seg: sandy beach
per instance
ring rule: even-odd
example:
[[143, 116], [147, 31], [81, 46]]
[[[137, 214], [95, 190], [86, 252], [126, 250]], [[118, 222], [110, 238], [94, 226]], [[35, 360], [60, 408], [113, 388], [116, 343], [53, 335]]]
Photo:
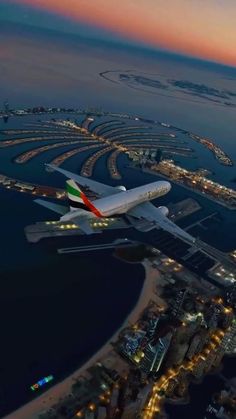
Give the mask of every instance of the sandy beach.
[[106, 354], [113, 350], [111, 343], [117, 340], [120, 332], [124, 327], [135, 323], [138, 319], [150, 300], [155, 300], [155, 289], [159, 275], [158, 271], [151, 266], [149, 261], [142, 263], [145, 270], [145, 278], [141, 293], [136, 305], [119, 329], [103, 346], [103, 347], [82, 366], [76, 370], [69, 376], [30, 402], [5, 417], [5, 419], [38, 419], [40, 413], [44, 412], [55, 405], [61, 399], [71, 392], [71, 387], [80, 376], [91, 366], [102, 359], [106, 358]]

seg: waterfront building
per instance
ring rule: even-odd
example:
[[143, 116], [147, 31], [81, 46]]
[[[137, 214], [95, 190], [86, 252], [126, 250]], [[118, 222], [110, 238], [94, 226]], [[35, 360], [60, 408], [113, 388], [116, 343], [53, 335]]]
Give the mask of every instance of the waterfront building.
[[215, 358], [213, 364], [216, 367], [218, 367], [220, 364], [225, 354], [225, 348], [221, 347], [216, 351], [216, 353]]
[[171, 302], [171, 313], [173, 317], [178, 317], [180, 313], [182, 307], [186, 294], [187, 290], [185, 289], [181, 289], [176, 293], [175, 297]]
[[220, 263], [216, 263], [212, 268], [208, 270], [208, 276], [212, 278], [217, 282], [222, 285], [227, 289], [225, 290], [231, 289], [231, 288], [234, 284], [236, 288], [236, 273], [234, 268], [232, 267], [228, 267]]
[[234, 282], [233, 285], [232, 285], [227, 288], [226, 295], [227, 302], [228, 302], [230, 306], [234, 307], [236, 310], [236, 282]]
[[185, 357], [186, 353], [188, 349], [188, 343], [184, 342], [185, 343], [178, 343], [176, 346], [172, 348], [172, 352], [170, 357], [168, 361], [168, 366], [176, 366], [182, 364], [183, 361]]
[[204, 357], [200, 357], [200, 358], [197, 363], [192, 372], [195, 378], [200, 379], [203, 375], [205, 367], [205, 359]]
[[156, 329], [159, 319], [159, 317], [155, 316], [149, 320], [149, 322], [147, 332], [147, 337], [148, 339], [152, 339], [155, 333]]
[[34, 185], [27, 184], [19, 182], [16, 182], [15, 185], [15, 187], [17, 187], [21, 189], [24, 189], [32, 191], [34, 189]]
[[233, 321], [234, 315], [232, 310], [227, 308], [225, 308], [224, 312], [222, 317], [223, 317], [221, 322], [224, 329], [229, 329], [227, 328], [231, 327]]
[[207, 356], [205, 360], [204, 369], [204, 373], [206, 373], [211, 370], [214, 364], [214, 366], [218, 366], [218, 362], [223, 358], [220, 358], [220, 352], [219, 347], [217, 351], [212, 350]]
[[232, 322], [232, 324], [229, 333], [226, 350], [226, 353], [229, 354], [235, 355], [236, 353], [236, 318], [234, 318]]
[[208, 419], [221, 418], [228, 419], [228, 418], [224, 413], [224, 408], [221, 406], [220, 408], [216, 403], [212, 404], [214, 403], [210, 404], [209, 404], [206, 410], [206, 412], [204, 418], [204, 419]]
[[144, 355], [140, 363], [140, 367], [144, 372], [148, 374], [151, 373], [157, 373], [159, 370], [162, 364], [164, 358], [168, 350], [172, 336], [172, 335], [173, 334], [169, 333], [167, 335], [161, 338], [159, 338], [156, 344], [150, 343], [148, 343], [148, 344], [144, 351]]
[[199, 348], [201, 340], [201, 335], [199, 334], [195, 334], [190, 343], [189, 348], [186, 355], [186, 358], [191, 359], [192, 359], [193, 356], [198, 353]]
[[174, 391], [178, 383], [176, 379], [170, 379], [168, 382], [168, 386], [166, 392], [166, 396], [168, 397], [172, 397], [174, 393]]

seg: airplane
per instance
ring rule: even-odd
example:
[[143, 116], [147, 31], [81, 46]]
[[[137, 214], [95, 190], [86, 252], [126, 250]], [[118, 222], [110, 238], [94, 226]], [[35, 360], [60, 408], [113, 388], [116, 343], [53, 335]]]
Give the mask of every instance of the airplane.
[[[168, 218], [169, 209], [163, 206], [158, 207], [154, 206], [150, 201], [167, 194], [171, 188], [171, 184], [166, 181], [158, 181], [128, 190], [123, 186], [110, 186], [84, 177], [73, 173], [51, 164], [45, 164], [50, 171], [56, 171], [62, 174], [68, 179], [66, 182], [66, 190], [69, 203], [69, 207], [60, 205], [41, 199], [36, 199], [35, 202], [59, 214], [61, 222], [72, 222], [77, 225], [86, 234], [93, 234], [94, 232], [90, 225], [91, 219], [98, 218], [106, 218], [123, 217], [135, 228], [140, 231], [147, 232], [156, 228], [161, 228], [181, 239], [191, 244], [195, 243], [196, 239], [192, 236], [183, 230]], [[82, 188], [88, 188], [99, 197], [92, 201], [86, 195]]]

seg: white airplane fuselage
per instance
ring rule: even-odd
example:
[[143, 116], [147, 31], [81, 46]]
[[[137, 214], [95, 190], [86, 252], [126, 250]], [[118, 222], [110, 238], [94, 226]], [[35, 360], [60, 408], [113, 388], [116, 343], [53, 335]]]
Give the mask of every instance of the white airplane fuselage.
[[[122, 191], [119, 193], [93, 201], [93, 205], [101, 217], [111, 217], [115, 215], [121, 215], [126, 213], [132, 208], [140, 204], [157, 198], [162, 196], [166, 194], [170, 191], [171, 187], [170, 183], [166, 181], [158, 181], [146, 185], [140, 186], [130, 190]], [[61, 219], [63, 221], [70, 220], [82, 214], [80, 209], [78, 210], [74, 210], [64, 215]], [[91, 217], [96, 216], [92, 211], [90, 214]]]
[[[170, 191], [171, 187], [170, 183], [166, 181], [158, 181], [132, 189], [126, 190], [124, 186], [111, 186], [86, 178], [63, 169], [54, 165], [49, 165], [50, 169], [57, 171], [66, 176], [66, 193], [68, 200], [67, 206], [58, 204], [40, 199], [35, 200], [35, 202], [59, 214], [61, 222], [68, 221], [79, 227], [83, 233], [88, 235], [104, 230], [92, 228], [97, 225], [110, 227], [110, 223], [91, 223], [91, 218], [113, 218], [117, 217], [123, 219], [128, 227], [130, 226], [141, 232], [146, 232], [159, 228], [171, 234], [177, 238], [186, 241], [188, 244], [195, 245], [197, 239], [185, 231], [171, 220], [168, 216], [169, 211], [167, 207], [161, 206], [157, 207], [149, 202], [164, 195]], [[84, 190], [88, 189], [102, 198], [91, 200]]]

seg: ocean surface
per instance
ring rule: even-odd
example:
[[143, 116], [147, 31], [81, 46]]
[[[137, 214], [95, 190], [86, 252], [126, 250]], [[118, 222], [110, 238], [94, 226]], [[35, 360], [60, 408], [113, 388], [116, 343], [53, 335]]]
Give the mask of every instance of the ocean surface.
[[[38, 245], [29, 245], [23, 235], [23, 225], [29, 218], [30, 200], [27, 196], [15, 201], [14, 193], [0, 193], [4, 203], [3, 213], [6, 228], [2, 229], [3, 244], [1, 248], [0, 314], [2, 320], [1, 329], [0, 394], [0, 416], [36, 396], [29, 387], [45, 376], [52, 374], [57, 382], [82, 364], [102, 346], [120, 326], [131, 310], [139, 296], [144, 278], [143, 266], [126, 264], [113, 257], [111, 251], [106, 251], [63, 257], [56, 254], [57, 245], [71, 245], [71, 241], [65, 240], [61, 243], [49, 242]], [[19, 221], [13, 221], [12, 208], [17, 205]]]
[[[11, 191], [0, 189], [0, 212], [1, 242], [0, 265], [0, 314], [1, 318], [0, 379], [0, 416], [31, 399], [35, 395], [30, 391], [30, 386], [46, 375], [53, 374], [56, 382], [62, 379], [94, 354], [121, 325], [137, 301], [143, 284], [144, 272], [142, 266], [126, 264], [114, 258], [110, 251], [70, 256], [59, 256], [56, 251], [62, 243], [56, 240], [42, 241], [38, 246], [27, 243], [24, 233], [24, 226], [40, 221], [54, 219], [54, 215], [45, 209], [39, 207], [32, 202], [32, 196]], [[236, 130], [235, 110], [210, 104], [181, 102], [174, 98], [160, 98], [141, 91], [133, 92], [125, 86], [114, 86], [103, 80], [98, 82], [99, 88], [105, 92], [101, 105], [107, 110], [134, 114], [167, 122], [182, 128], [212, 138], [236, 161], [235, 134]], [[158, 201], [160, 205], [175, 202], [190, 196], [197, 200], [203, 209], [179, 223], [184, 227], [215, 211], [220, 212], [221, 222], [213, 221], [208, 223], [206, 231], [200, 228], [193, 230], [202, 239], [223, 250], [228, 251], [236, 248], [235, 233], [236, 224], [235, 213], [202, 197], [173, 184], [172, 192]], [[42, 184], [63, 187], [64, 181], [62, 176], [45, 172], [43, 163], [60, 153], [56, 151], [45, 153], [42, 160], [38, 158], [26, 165], [17, 165], [12, 163], [12, 158], [17, 151], [10, 149], [0, 153], [1, 173], [23, 180], [34, 181]], [[183, 407], [168, 407], [171, 418], [182, 417], [200, 419], [209, 394], [215, 391], [215, 378], [207, 377], [201, 386], [191, 385], [191, 404]], [[181, 160], [182, 164], [191, 169], [205, 167], [212, 171], [212, 179], [232, 187], [236, 186], [232, 181], [236, 175], [235, 168], [221, 166], [207, 150], [196, 147], [198, 158], [190, 161]], [[153, 181], [156, 177], [127, 168], [127, 157], [120, 156], [118, 163], [123, 175], [122, 183], [129, 188]], [[110, 180], [104, 168], [104, 158], [95, 167], [95, 179], [112, 184], [121, 184]], [[0, 119], [0, 129], [19, 128], [26, 122], [26, 118], [10, 118], [6, 125]], [[78, 171], [89, 152], [79, 158], [72, 158], [64, 166], [71, 170]], [[141, 64], [151, 71], [153, 59]], [[19, 153], [28, 150], [29, 144], [20, 146]], [[92, 92], [88, 91], [88, 102], [93, 106]], [[213, 73], [217, 80], [228, 76]], [[206, 79], [211, 80], [211, 73], [206, 69]], [[69, 246], [72, 240], [68, 239], [62, 242]], [[113, 62], [112, 67], [117, 69], [117, 63]], [[101, 69], [106, 69], [104, 62]]]

